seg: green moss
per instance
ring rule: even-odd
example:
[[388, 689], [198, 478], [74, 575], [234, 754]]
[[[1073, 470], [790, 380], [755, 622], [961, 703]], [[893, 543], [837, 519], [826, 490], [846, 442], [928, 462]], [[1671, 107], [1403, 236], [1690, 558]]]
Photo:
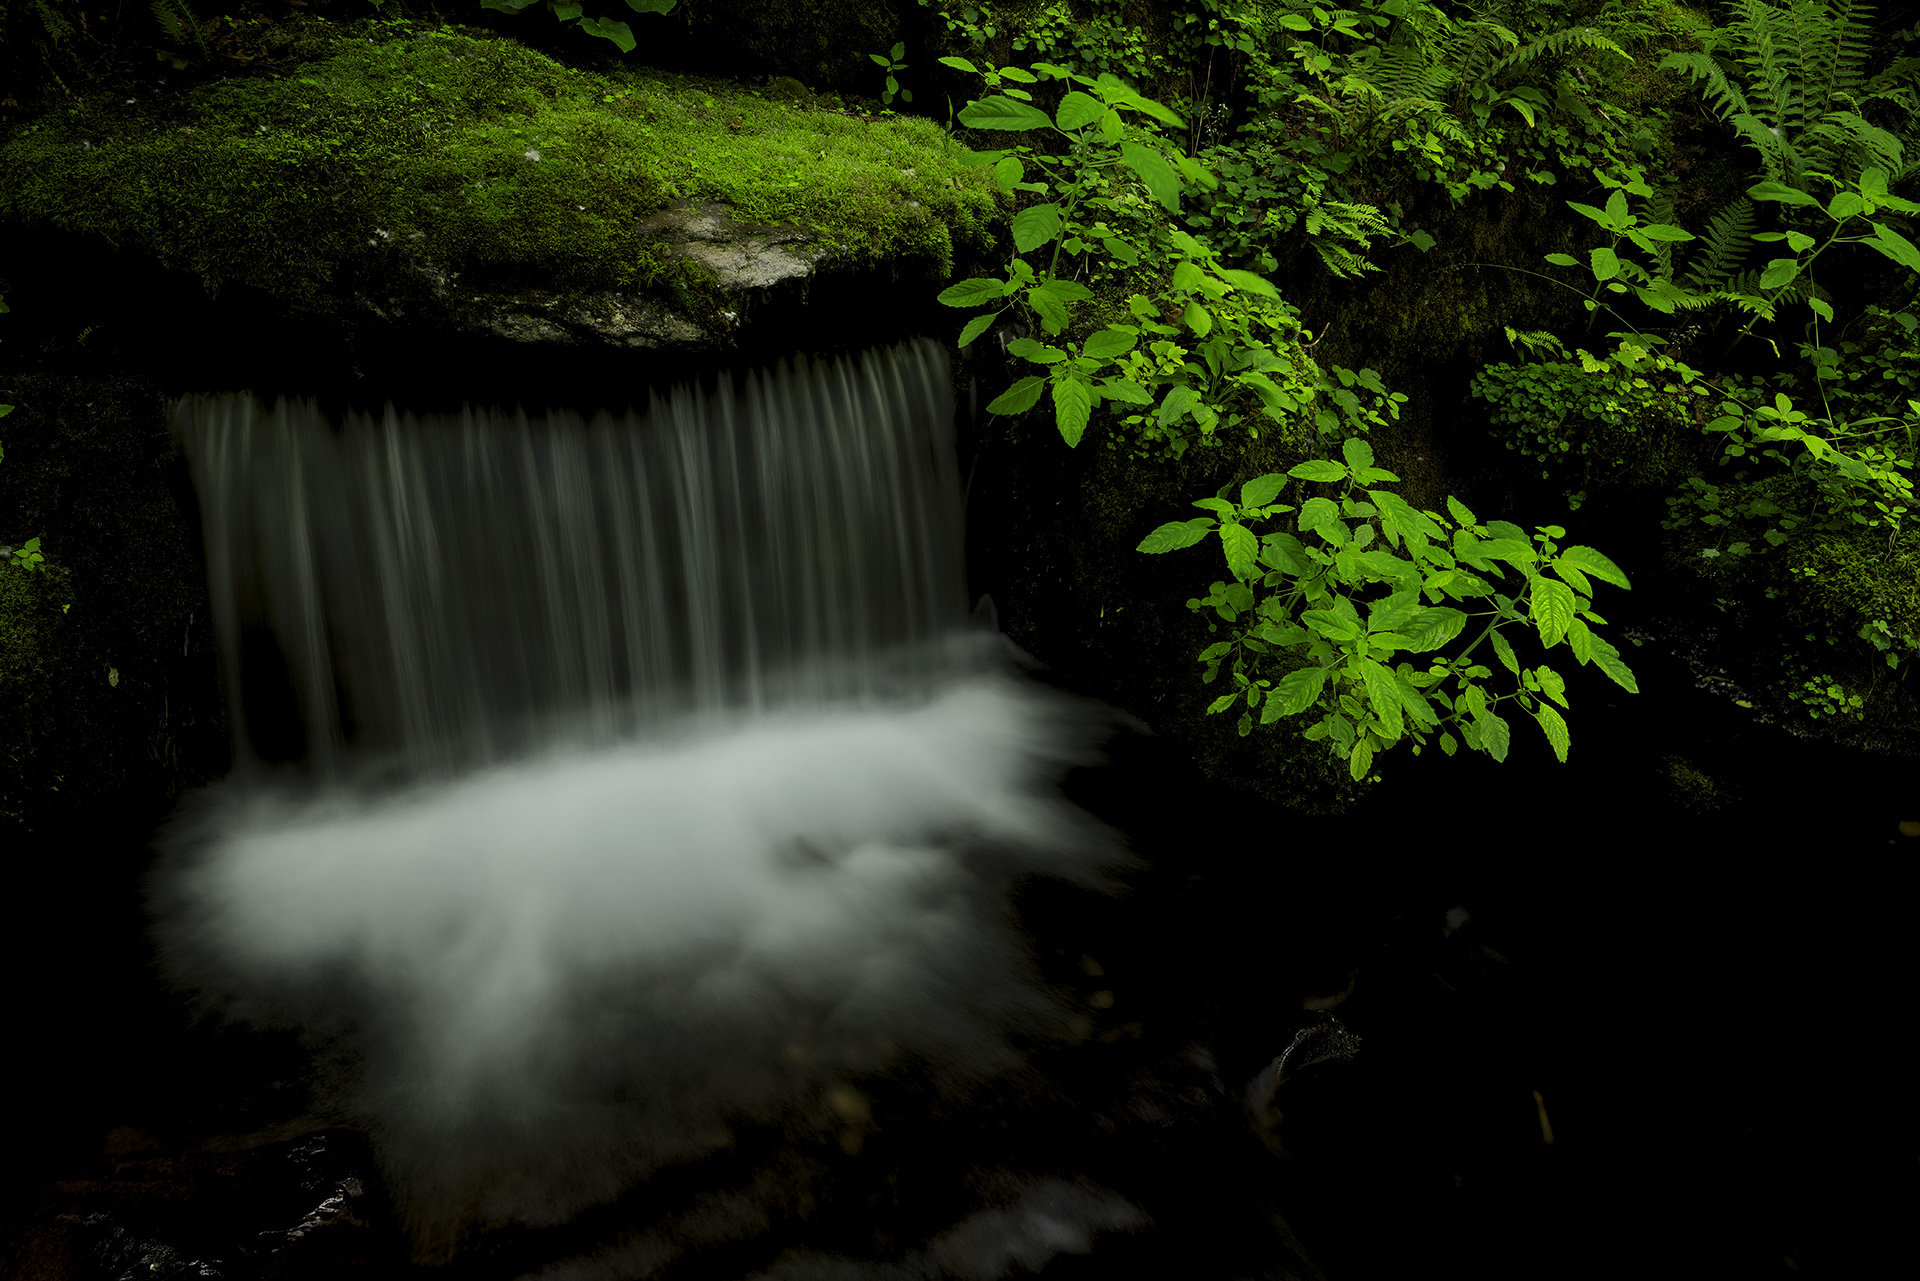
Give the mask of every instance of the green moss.
[[72, 600], [70, 574], [57, 564], [33, 573], [0, 564], [0, 726], [6, 727], [0, 734], [0, 820], [21, 821], [49, 791], [57, 790], [63, 780], [49, 758], [61, 735], [57, 683], [64, 673], [62, 634]]
[[1706, 815], [1726, 809], [1738, 801], [1733, 790], [1722, 785], [1686, 758], [1678, 755], [1670, 755], [1662, 758], [1661, 769], [1670, 799], [1680, 807], [1697, 814]]
[[211, 290], [252, 285], [311, 313], [336, 311], [361, 281], [402, 276], [422, 261], [447, 274], [454, 292], [529, 284], [561, 290], [633, 289], [667, 296], [691, 286], [657, 237], [637, 224], [641, 217], [677, 199], [725, 201], [740, 220], [802, 226], [828, 246], [822, 266], [892, 266], [945, 274], [957, 245], [981, 246], [999, 206], [990, 181], [930, 121], [871, 121], [792, 101], [774, 101], [736, 84], [615, 67], [603, 74], [569, 68], [510, 40], [448, 28], [401, 35], [388, 27], [293, 23], [306, 61], [274, 76], [204, 85], [156, 102], [94, 97], [50, 110], [0, 146], [0, 218], [20, 226], [84, 232], [197, 274]]

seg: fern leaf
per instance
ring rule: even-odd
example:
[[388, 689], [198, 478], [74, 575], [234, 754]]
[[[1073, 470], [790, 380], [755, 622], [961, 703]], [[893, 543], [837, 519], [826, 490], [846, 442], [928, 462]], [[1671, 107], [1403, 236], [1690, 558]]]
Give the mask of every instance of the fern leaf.
[[1756, 209], [1753, 202], [1743, 196], [1733, 201], [1710, 220], [1706, 232], [1698, 241], [1699, 251], [1683, 282], [1688, 288], [1705, 293], [1725, 288], [1734, 278], [1747, 255], [1756, 226]]
[[1703, 84], [1703, 94], [1723, 117], [1728, 119], [1751, 112], [1745, 95], [1726, 75], [1723, 69], [1709, 54], [1696, 52], [1675, 52], [1666, 56], [1657, 69], [1682, 71]]

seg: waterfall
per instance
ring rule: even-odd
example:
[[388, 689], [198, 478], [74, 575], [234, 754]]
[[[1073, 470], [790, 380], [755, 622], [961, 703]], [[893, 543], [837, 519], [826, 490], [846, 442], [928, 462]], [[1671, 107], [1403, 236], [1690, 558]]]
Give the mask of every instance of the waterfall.
[[[1022, 1047], [1073, 1039], [1075, 1015], [1042, 983], [1004, 909], [1010, 887], [1036, 873], [1096, 886], [1124, 859], [1111, 835], [1059, 795], [1068, 768], [1093, 762], [1105, 715], [1027, 682], [999, 637], [967, 629], [950, 386], [939, 349], [921, 342], [847, 362], [801, 364], [652, 399], [643, 414], [354, 415], [335, 426], [313, 406], [224, 395], [183, 401], [177, 423], [200, 496], [211, 586], [243, 769], [178, 819], [151, 900], [166, 974], [232, 1020], [302, 1028], [327, 1052], [317, 1108], [369, 1129], [422, 1251], [444, 1250], [479, 1227], [555, 1225], [621, 1196], [660, 1167], [729, 1148], [740, 1126], [816, 1135], [845, 1153], [889, 1118], [846, 1103], [874, 1073], [905, 1072], [917, 1091], [948, 1096], [1022, 1064]], [[300, 761], [302, 785], [267, 765]]]
[[626, 415], [467, 409], [458, 415], [351, 414], [336, 429], [312, 403], [263, 404], [248, 394], [188, 398], [175, 417], [201, 501], [211, 592], [244, 759], [303, 759], [323, 777], [376, 761], [436, 773], [503, 759], [564, 734], [582, 742], [617, 742], [675, 715], [867, 696], [927, 675], [939, 639], [964, 621], [959, 507], [946, 359], [924, 340], [852, 362], [800, 364], [750, 376], [736, 395], [682, 389]]

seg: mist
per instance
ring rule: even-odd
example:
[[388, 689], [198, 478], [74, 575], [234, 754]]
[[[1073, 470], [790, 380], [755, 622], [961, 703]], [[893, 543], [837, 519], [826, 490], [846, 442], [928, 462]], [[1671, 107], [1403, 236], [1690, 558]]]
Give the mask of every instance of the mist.
[[1040, 874], [1097, 886], [1127, 859], [1115, 837], [1059, 796], [1064, 771], [1096, 760], [1103, 715], [1003, 670], [975, 671], [922, 698], [709, 721], [613, 750], [563, 751], [382, 794], [333, 788], [317, 800], [235, 785], [214, 793], [179, 823], [151, 891], [164, 971], [226, 1020], [300, 1028], [323, 1062], [326, 1104], [370, 1130], [417, 1241], [432, 1243], [498, 1224], [552, 1225], [613, 1198], [662, 1166], [725, 1147], [739, 1126], [773, 1124], [853, 1145], [874, 1124], [852, 1083], [864, 1075], [902, 1070], [946, 1095], [1020, 1068], [1023, 1049], [1068, 1035], [1069, 1013], [1038, 981], [1003, 904], [1020, 879]]

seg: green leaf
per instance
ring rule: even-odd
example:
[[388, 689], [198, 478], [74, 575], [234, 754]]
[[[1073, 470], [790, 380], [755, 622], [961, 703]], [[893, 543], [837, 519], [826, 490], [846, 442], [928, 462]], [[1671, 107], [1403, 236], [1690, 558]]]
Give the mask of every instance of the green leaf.
[[1061, 208], [1056, 204], [1048, 203], [1029, 207], [1018, 212], [1012, 222], [1012, 232], [1016, 249], [1021, 252], [1028, 252], [1050, 242], [1060, 234], [1063, 225]]
[[1565, 687], [1564, 680], [1559, 674], [1549, 667], [1543, 665], [1536, 668], [1533, 673], [1540, 686], [1543, 695], [1564, 707], [1568, 706], [1564, 691]]
[[1773, 289], [1781, 287], [1790, 282], [1800, 274], [1801, 264], [1797, 258], [1777, 258], [1769, 261], [1761, 275], [1759, 284], [1762, 289]]
[[1047, 365], [1059, 364], [1067, 359], [1067, 354], [1063, 349], [1043, 344], [1032, 338], [1022, 337], [1009, 342], [1006, 348], [1009, 354], [1036, 363]]
[[1345, 466], [1328, 460], [1311, 460], [1297, 465], [1289, 470], [1288, 475], [1295, 478], [1315, 482], [1331, 482], [1346, 479], [1349, 474]]
[[1468, 615], [1457, 609], [1436, 606], [1423, 609], [1397, 629], [1411, 641], [1413, 650], [1421, 652], [1439, 649], [1453, 640], [1463, 631], [1468, 620]]
[[1269, 696], [1269, 705], [1278, 704], [1281, 715], [1296, 715], [1318, 702], [1324, 689], [1329, 669], [1318, 667], [1298, 668], [1283, 677]]
[[1266, 298], [1276, 299], [1280, 297], [1279, 290], [1264, 277], [1252, 272], [1238, 269], [1221, 269], [1218, 274], [1223, 279], [1235, 287]]
[[1629, 692], [1638, 694], [1639, 690], [1634, 675], [1621, 658], [1618, 650], [1603, 638], [1596, 635], [1590, 635], [1589, 643], [1594, 663], [1614, 681]]
[[1214, 519], [1202, 517], [1182, 522], [1172, 522], [1162, 525], [1153, 531], [1137, 546], [1136, 551], [1151, 554], [1157, 554], [1192, 546], [1203, 540], [1216, 526]]
[[1489, 639], [1499, 661], [1511, 672], [1517, 675], [1520, 671], [1520, 666], [1511, 645], [1500, 631], [1496, 630], [1490, 633]]
[[1830, 323], [1835, 319], [1832, 307], [1825, 301], [1816, 297], [1810, 297], [1808, 301], [1809, 307], [1822, 319]]
[[1064, 441], [1071, 447], [1078, 446], [1090, 419], [1092, 396], [1090, 383], [1075, 371], [1065, 371], [1052, 382], [1052, 393], [1057, 427]]
[[1057, 126], [1064, 131], [1077, 130], [1100, 119], [1107, 109], [1104, 102], [1076, 89], [1066, 94], [1062, 99], [1055, 118]]
[[1630, 584], [1626, 575], [1607, 557], [1593, 548], [1577, 545], [1564, 549], [1556, 559], [1556, 564], [1564, 563], [1577, 569], [1583, 573], [1625, 589], [1630, 589]]
[[626, 0], [628, 7], [636, 12], [644, 13], [665, 14], [670, 13], [675, 7], [677, 0]]
[[1349, 468], [1355, 473], [1374, 467], [1374, 456], [1371, 446], [1365, 441], [1357, 437], [1348, 437], [1342, 444], [1343, 455]]
[[1282, 531], [1266, 535], [1262, 542], [1262, 559], [1268, 564], [1292, 576], [1304, 576], [1310, 572], [1311, 562], [1306, 554], [1304, 546], [1294, 535]]
[[603, 17], [580, 19], [577, 25], [582, 30], [593, 36], [609, 40], [624, 53], [632, 52], [636, 48], [637, 42], [628, 23], [616, 22]]
[[1297, 520], [1297, 528], [1304, 532], [1311, 532], [1330, 522], [1337, 523], [1340, 509], [1330, 500], [1323, 497], [1310, 498], [1302, 507]]
[[1397, 683], [1391, 671], [1383, 665], [1368, 658], [1360, 662], [1362, 676], [1368, 700], [1376, 717], [1387, 732], [1385, 736], [1391, 741], [1399, 738], [1404, 732], [1404, 712]]
[[1430, 251], [1437, 243], [1437, 239], [1424, 230], [1416, 230], [1408, 235], [1407, 240], [1423, 253]]
[[1229, 570], [1240, 580], [1247, 581], [1260, 575], [1255, 563], [1259, 550], [1259, 541], [1256, 535], [1243, 525], [1233, 522], [1222, 522], [1219, 532]]
[[971, 102], [957, 114], [959, 123], [975, 129], [1003, 131], [1028, 131], [1052, 126], [1052, 119], [1036, 107], [1001, 96], [994, 96]]
[[1877, 223], [1870, 223], [1875, 233], [1873, 237], [1861, 242], [1914, 271], [1920, 271], [1920, 247], [1895, 230]]
[[1478, 559], [1501, 560], [1517, 565], [1531, 564], [1538, 559], [1538, 553], [1531, 543], [1521, 538], [1494, 538], [1481, 540], [1470, 540], [1469, 550], [1458, 554]]
[[1017, 157], [1005, 156], [993, 164], [991, 172], [997, 186], [1004, 192], [1012, 192], [1024, 179], [1024, 165]]
[[1043, 330], [1050, 335], [1058, 335], [1064, 331], [1069, 321], [1069, 316], [1060, 293], [1053, 285], [1059, 282], [1051, 282], [1046, 285], [1037, 285], [1028, 289], [1027, 294], [1029, 303], [1041, 319]]
[[1571, 255], [1563, 253], [1553, 253], [1545, 256], [1545, 261], [1556, 266], [1569, 267], [1578, 266], [1580, 261]]
[[1150, 405], [1154, 402], [1150, 392], [1129, 381], [1118, 379], [1102, 381], [1098, 388], [1099, 394], [1108, 399], [1136, 405]]
[[1240, 505], [1244, 508], [1254, 508], [1266, 506], [1274, 501], [1284, 486], [1286, 478], [1277, 472], [1258, 477], [1243, 484], [1240, 489]]
[[1509, 752], [1511, 732], [1508, 723], [1501, 717], [1489, 709], [1476, 715], [1474, 726], [1478, 731], [1482, 746], [1497, 762], [1504, 762]]
[[1567, 762], [1570, 743], [1570, 735], [1564, 718], [1551, 706], [1541, 702], [1533, 711], [1533, 715], [1545, 734], [1559, 762], [1563, 764]]
[[1211, 315], [1196, 299], [1187, 303], [1182, 316], [1183, 321], [1196, 336], [1204, 339], [1214, 326]]
[[937, 295], [937, 300], [946, 305], [956, 307], [972, 307], [999, 300], [1007, 294], [1006, 283], [998, 279], [986, 278], [972, 278], [952, 285]]
[[963, 57], [951, 56], [943, 56], [936, 60], [941, 64], [957, 70], [980, 75], [979, 69], [969, 60]]
[[1541, 637], [1543, 645], [1550, 648], [1564, 637], [1575, 615], [1574, 595], [1570, 587], [1554, 579], [1541, 577], [1534, 579], [1530, 604], [1530, 612]]
[[1444, 753], [1450, 757], [1457, 753], [1457, 741], [1450, 733], [1442, 732], [1439, 737], [1439, 743]]
[[1808, 193], [1775, 181], [1763, 181], [1749, 188], [1746, 193], [1749, 198], [1758, 201], [1775, 201], [1798, 205], [1820, 207], [1820, 201]]
[[1590, 250], [1590, 263], [1592, 273], [1596, 281], [1604, 281], [1614, 279], [1620, 275], [1620, 262], [1613, 249], [1601, 247]]
[[1363, 735], [1356, 742], [1349, 758], [1349, 770], [1351, 778], [1356, 781], [1364, 779], [1370, 771], [1374, 754], [1370, 739]]
[[1122, 142], [1121, 147], [1123, 163], [1135, 173], [1154, 199], [1171, 212], [1179, 212], [1180, 179], [1174, 167], [1157, 151], [1134, 142]]
[[1592, 660], [1594, 636], [1584, 621], [1576, 617], [1569, 627], [1567, 639], [1569, 646], [1578, 662], [1584, 666]]
[[1032, 408], [1038, 401], [1047, 383], [1047, 379], [1038, 375], [1025, 377], [1017, 381], [987, 406], [987, 412], [1000, 415], [1012, 415], [1022, 413]]
[[1089, 336], [1082, 348], [1082, 355], [1096, 360], [1111, 360], [1131, 350], [1137, 342], [1137, 334], [1131, 330], [1114, 327], [1108, 327]]
[[1001, 313], [997, 312], [987, 312], [975, 317], [963, 327], [957, 343], [958, 348], [965, 348], [989, 328]]
[[1449, 495], [1445, 500], [1449, 513], [1457, 525], [1470, 528], [1478, 523], [1472, 511], [1457, 499]]

